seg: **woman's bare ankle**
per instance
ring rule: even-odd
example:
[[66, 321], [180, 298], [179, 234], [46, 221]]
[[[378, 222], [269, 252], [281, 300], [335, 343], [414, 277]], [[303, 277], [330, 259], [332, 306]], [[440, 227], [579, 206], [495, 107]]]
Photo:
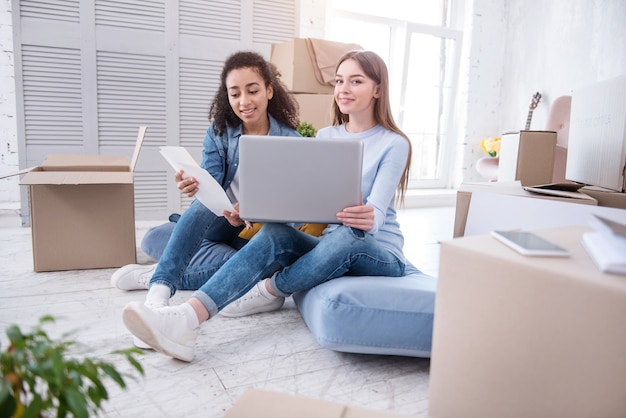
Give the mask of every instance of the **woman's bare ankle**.
[[210, 315], [203, 304], [201, 303], [199, 299], [193, 297], [188, 300], [188, 302], [193, 308], [196, 313], [197, 317], [200, 324], [210, 318]]

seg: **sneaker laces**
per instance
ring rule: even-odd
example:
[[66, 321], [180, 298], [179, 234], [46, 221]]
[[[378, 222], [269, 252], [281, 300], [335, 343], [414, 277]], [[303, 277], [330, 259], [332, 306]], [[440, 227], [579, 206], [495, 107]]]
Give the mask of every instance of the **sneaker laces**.
[[137, 281], [138, 285], [144, 287], [148, 288], [148, 284], [152, 276], [152, 272], [151, 271], [149, 272], [140, 274]]
[[253, 299], [257, 299], [259, 297], [263, 297], [265, 298], [261, 293], [258, 288], [258, 284], [253, 287], [250, 292], [248, 292], [242, 297], [238, 300], [242, 302]]

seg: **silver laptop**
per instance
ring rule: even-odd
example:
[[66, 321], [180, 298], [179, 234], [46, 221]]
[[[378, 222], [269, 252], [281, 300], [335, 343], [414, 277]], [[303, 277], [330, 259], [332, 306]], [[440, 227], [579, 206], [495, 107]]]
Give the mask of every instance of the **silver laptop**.
[[318, 223], [337, 223], [336, 214], [344, 208], [360, 204], [363, 143], [357, 140], [241, 135], [239, 142], [239, 191], [240, 217], [253, 222], [295, 222]]

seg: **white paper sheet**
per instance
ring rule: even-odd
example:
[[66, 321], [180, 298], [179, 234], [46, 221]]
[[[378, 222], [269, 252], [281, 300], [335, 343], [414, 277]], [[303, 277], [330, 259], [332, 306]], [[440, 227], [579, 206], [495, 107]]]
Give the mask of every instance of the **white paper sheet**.
[[213, 177], [205, 170], [201, 168], [185, 148], [173, 146], [164, 146], [160, 148], [160, 153], [173, 168], [176, 171], [183, 169], [185, 176], [195, 177], [198, 182], [198, 191], [195, 197], [216, 215], [221, 216], [224, 210], [233, 211], [233, 206], [225, 192]]

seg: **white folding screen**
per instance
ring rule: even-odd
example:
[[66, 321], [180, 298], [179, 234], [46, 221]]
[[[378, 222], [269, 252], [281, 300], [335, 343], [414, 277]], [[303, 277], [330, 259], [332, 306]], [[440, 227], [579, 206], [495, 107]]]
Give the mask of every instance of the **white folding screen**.
[[[271, 44], [295, 37], [297, 30], [297, 5], [295, 0], [138, 0], [125, 2], [108, 0], [13, 0], [14, 39], [20, 167], [39, 165], [47, 153], [72, 153], [126, 155], [130, 158], [139, 126], [147, 126], [148, 130], [135, 172], [135, 203], [137, 219], [164, 219], [169, 213], [184, 210], [189, 203], [175, 188], [172, 181], [172, 172], [158, 153], [158, 146], [179, 145], [186, 147], [199, 161], [205, 131], [208, 125], [208, 109], [218, 84], [222, 64], [227, 56], [238, 50], [255, 50], [269, 58]], [[22, 214], [28, 214], [28, 199], [23, 189]]]

